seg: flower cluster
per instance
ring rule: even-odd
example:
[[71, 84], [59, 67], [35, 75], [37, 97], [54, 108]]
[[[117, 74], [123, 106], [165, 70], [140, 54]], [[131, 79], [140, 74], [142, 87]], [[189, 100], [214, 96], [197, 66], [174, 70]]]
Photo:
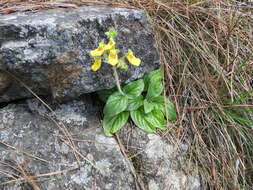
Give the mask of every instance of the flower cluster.
[[128, 51], [123, 57], [119, 58], [118, 53], [119, 55], [120, 50], [116, 49], [116, 43], [114, 40], [114, 39], [117, 34], [117, 32], [111, 29], [110, 29], [106, 34], [109, 40], [107, 44], [103, 41], [99, 43], [99, 47], [94, 50], [90, 51], [90, 55], [94, 58], [94, 63], [91, 67], [92, 71], [96, 71], [101, 68], [102, 61], [107, 63], [114, 67], [117, 67], [121, 69], [128, 69], [128, 67], [125, 61], [125, 59], [127, 59], [129, 63], [135, 66], [139, 66], [141, 64], [141, 60], [139, 58], [135, 57], [132, 51], [132, 50], [129, 49]]

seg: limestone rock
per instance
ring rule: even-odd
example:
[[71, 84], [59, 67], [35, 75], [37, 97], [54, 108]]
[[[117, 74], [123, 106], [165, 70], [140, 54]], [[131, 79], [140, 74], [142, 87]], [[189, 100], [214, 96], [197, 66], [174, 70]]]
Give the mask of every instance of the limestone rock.
[[[115, 29], [118, 33], [116, 40], [123, 56], [129, 48], [134, 51], [137, 57], [141, 58], [142, 62], [140, 67], [130, 66], [129, 71], [120, 71], [120, 78], [122, 82], [126, 83], [141, 77], [146, 73], [156, 69], [159, 65], [159, 58], [157, 50], [154, 44], [154, 39], [144, 11], [136, 9], [131, 9], [100, 6], [83, 6], [75, 9], [48, 10], [35, 13], [30, 12], [9, 14], [10, 15], [0, 15], [0, 102], [6, 102], [22, 98], [31, 97], [31, 93], [19, 82], [21, 81], [25, 84], [38, 95], [51, 95], [59, 100], [68, 100], [79, 96], [84, 93], [88, 93], [104, 89], [112, 88], [115, 84], [111, 67], [107, 64], [103, 64], [102, 68], [96, 72], [91, 71], [90, 67], [93, 61], [88, 51], [95, 49], [102, 39], [106, 39], [105, 32], [111, 28]], [[15, 77], [8, 75], [5, 70], [15, 76]]]
[[176, 144], [176, 142], [172, 142], [165, 136], [163, 137], [156, 134], [149, 134], [135, 127], [131, 129], [130, 125], [129, 125], [120, 131], [119, 135], [122, 140], [123, 144], [127, 145], [126, 149], [128, 152], [136, 169], [136, 172], [141, 176], [144, 183], [146, 189], [153, 190], [159, 190], [163, 189], [174, 190], [203, 190], [207, 189], [198, 176], [197, 172], [190, 174], [186, 174], [183, 170], [182, 164], [185, 164], [185, 160], [183, 159], [183, 155], [187, 152], [188, 146], [182, 143]]
[[[120, 150], [115, 139], [105, 137], [101, 129], [97, 115], [97, 110], [91, 102], [85, 99], [79, 101], [75, 100], [67, 104], [59, 105], [50, 105], [54, 109], [58, 123], [54, 123], [50, 118], [54, 118], [49, 113], [46, 107], [34, 100], [30, 100], [16, 105], [12, 104], [0, 110], [0, 121], [1, 125], [0, 132], [0, 167], [1, 171], [7, 171], [17, 177], [24, 177], [21, 173], [6, 165], [3, 165], [3, 162], [19, 168], [18, 165], [25, 170], [27, 175], [34, 176], [45, 174], [49, 175], [36, 178], [36, 184], [43, 190], [59, 190], [68, 189], [79, 190], [92, 189], [95, 187], [102, 190], [107, 189], [135, 189], [135, 182]], [[4, 185], [0, 185], [0, 190], [13, 190], [30, 189], [31, 185], [24, 181], [18, 181]], [[80, 154], [77, 154], [80, 160], [80, 168], [76, 169], [78, 163], [73, 153], [73, 148], [70, 147], [68, 141], [62, 132], [64, 130], [63, 123], [72, 134], [72, 138], [76, 148]], [[13, 179], [0, 172], [0, 184]], [[16, 148], [7, 147], [8, 145]]]
[[[139, 190], [140, 182], [148, 190], [158, 190], [162, 189], [175, 190], [206, 190], [197, 175], [186, 174], [182, 169], [181, 165], [184, 164], [182, 156], [187, 150], [187, 146], [183, 143], [176, 146], [168, 139], [157, 134], [148, 134], [129, 124], [122, 129], [118, 134], [121, 144], [114, 138], [105, 136], [101, 128], [99, 113], [100, 108], [92, 99], [90, 95], [86, 95], [74, 100], [60, 104], [55, 101], [46, 101], [50, 107], [51, 111], [44, 105], [35, 99], [23, 100], [7, 106], [0, 109], [0, 171], [4, 171], [4, 173], [0, 172], [0, 188], [2, 190], [27, 190], [32, 189], [31, 184], [24, 180], [24, 174], [20, 171], [14, 170], [22, 168], [28, 176], [33, 176], [37, 186], [42, 190], [60, 190], [64, 189], [83, 190], [89, 189], [114, 190]], [[74, 155], [73, 146], [66, 137], [70, 137], [75, 145], [76, 155]], [[122, 153], [122, 145], [125, 147], [126, 155]], [[10, 175], [20, 180], [13, 181]], [[81, 167], [77, 169], [78, 163], [76, 156], [79, 158], [79, 165]], [[1, 185], [3, 182], [9, 182], [9, 184]], [[137, 177], [134, 177], [133, 170]], [[67, 128], [68, 133], [64, 132]]]

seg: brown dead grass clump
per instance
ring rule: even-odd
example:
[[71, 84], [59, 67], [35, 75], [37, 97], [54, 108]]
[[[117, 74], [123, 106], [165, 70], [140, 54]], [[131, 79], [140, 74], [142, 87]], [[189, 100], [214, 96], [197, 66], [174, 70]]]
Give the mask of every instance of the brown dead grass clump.
[[[198, 172], [207, 183], [211, 189], [251, 189], [253, 185], [253, 55], [253, 9], [247, 8], [230, 0], [217, 1], [201, 0], [130, 0], [128, 1], [117, 1], [123, 3], [129, 3], [145, 10], [148, 14], [155, 29], [157, 42], [160, 51], [162, 64], [165, 68], [166, 74], [166, 94], [176, 103], [179, 119], [171, 133], [176, 139], [187, 133], [191, 137], [190, 150], [187, 159], [193, 161], [198, 167]], [[189, 171], [193, 168], [189, 165], [185, 168]]]

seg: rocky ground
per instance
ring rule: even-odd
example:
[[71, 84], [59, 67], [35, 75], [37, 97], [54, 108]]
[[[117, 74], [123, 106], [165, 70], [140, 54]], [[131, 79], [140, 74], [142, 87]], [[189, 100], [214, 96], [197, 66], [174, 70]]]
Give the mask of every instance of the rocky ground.
[[[69, 189], [73, 190], [88, 189], [137, 189], [142, 188], [155, 190], [166, 189], [177, 190], [186, 189], [193, 190], [202, 189], [199, 178], [188, 175], [180, 169], [180, 159], [187, 150], [187, 146], [183, 144], [176, 146], [169, 142], [167, 138], [154, 134], [148, 134], [136, 128], [131, 127], [129, 123], [116, 137], [106, 137], [103, 133], [99, 118], [99, 108], [89, 95], [63, 104], [56, 103], [54, 100], [48, 105], [54, 110], [51, 112], [40, 102], [36, 99], [30, 99], [3, 107], [0, 111], [0, 171], [5, 171], [5, 173], [0, 172], [0, 189], [7, 190], [31, 189], [31, 187], [38, 186], [41, 190], [60, 189]], [[34, 180], [33, 184], [30, 180]]]

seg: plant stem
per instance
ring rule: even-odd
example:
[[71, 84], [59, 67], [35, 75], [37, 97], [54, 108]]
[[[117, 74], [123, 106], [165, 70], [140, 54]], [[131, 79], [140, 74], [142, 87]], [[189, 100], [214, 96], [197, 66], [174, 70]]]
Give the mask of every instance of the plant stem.
[[118, 74], [116, 68], [117, 67], [113, 67], [114, 75], [117, 87], [119, 92], [123, 95], [125, 95], [125, 93], [123, 92], [121, 88], [119, 79]]

